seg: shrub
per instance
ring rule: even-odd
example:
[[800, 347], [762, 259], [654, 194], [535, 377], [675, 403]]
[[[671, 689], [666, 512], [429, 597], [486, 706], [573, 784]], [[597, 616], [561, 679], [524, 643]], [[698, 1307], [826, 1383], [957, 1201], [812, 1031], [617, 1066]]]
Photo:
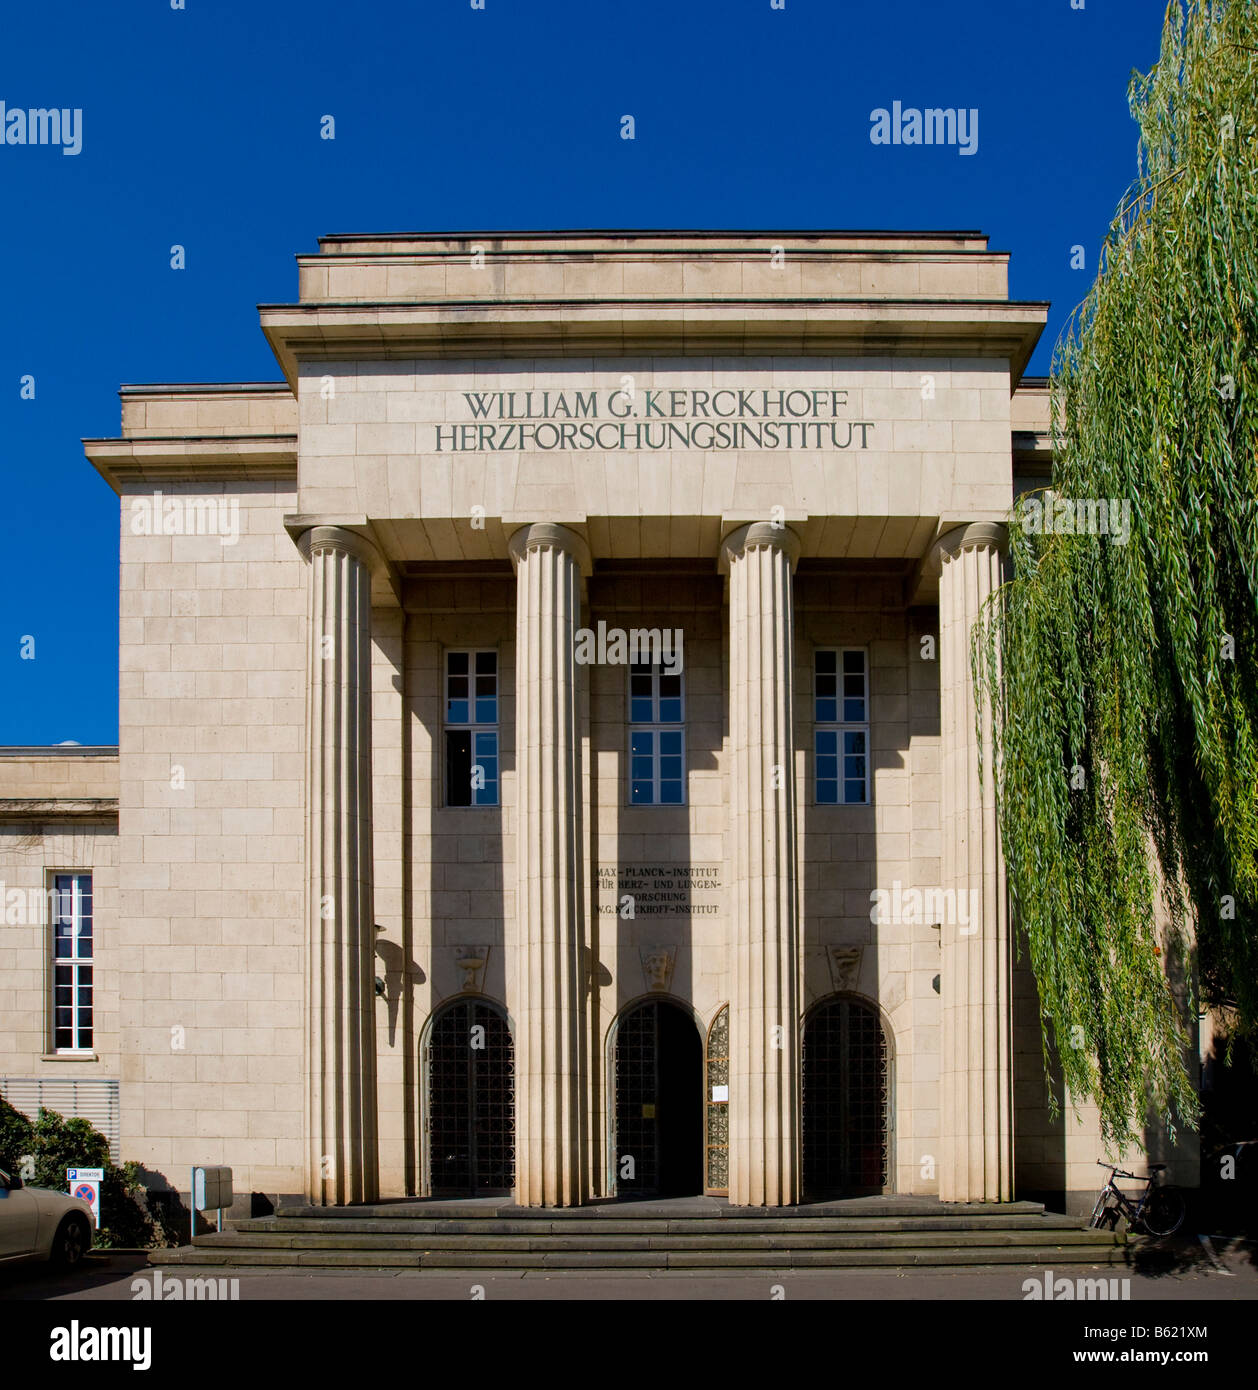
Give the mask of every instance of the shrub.
[[99, 1167], [104, 1171], [99, 1200], [103, 1225], [95, 1232], [93, 1244], [101, 1248], [120, 1247], [150, 1248], [180, 1243], [173, 1212], [163, 1203], [150, 1208], [138, 1163], [129, 1162], [119, 1166], [112, 1162], [107, 1139], [85, 1119], [65, 1117], [41, 1107], [33, 1122], [0, 1097], [0, 1169], [18, 1174], [31, 1186], [65, 1191], [67, 1167]]

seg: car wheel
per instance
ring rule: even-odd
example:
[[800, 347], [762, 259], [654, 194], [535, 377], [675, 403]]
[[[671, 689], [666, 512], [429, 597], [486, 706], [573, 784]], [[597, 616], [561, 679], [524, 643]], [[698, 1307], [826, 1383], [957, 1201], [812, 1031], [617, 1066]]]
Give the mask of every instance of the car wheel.
[[86, 1219], [80, 1214], [70, 1214], [63, 1219], [58, 1228], [52, 1245], [51, 1258], [53, 1265], [62, 1270], [72, 1269], [81, 1262], [90, 1245], [90, 1228]]

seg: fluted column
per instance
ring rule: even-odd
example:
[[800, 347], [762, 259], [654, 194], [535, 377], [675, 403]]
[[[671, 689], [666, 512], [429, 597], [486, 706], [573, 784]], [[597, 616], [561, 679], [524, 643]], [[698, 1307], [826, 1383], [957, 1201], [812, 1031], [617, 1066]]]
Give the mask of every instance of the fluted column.
[[376, 553], [363, 538], [333, 526], [317, 526], [303, 534], [298, 545], [309, 563], [307, 723], [306, 1074], [307, 1148], [307, 1193], [315, 1203], [332, 1204], [374, 1200], [378, 1183], [374, 1000], [371, 775], [371, 565]]
[[[971, 630], [986, 600], [1002, 583], [1007, 530], [994, 523], [977, 523], [952, 530], [938, 541], [940, 621], [942, 884], [949, 901], [954, 891], [957, 911], [941, 925], [941, 1037], [940, 1196], [946, 1201], [1005, 1201], [1013, 1199], [1013, 1158], [1010, 934], [1006, 874], [996, 811], [990, 707], [985, 703], [980, 746], [970, 654]], [[980, 747], [985, 776], [980, 786]]]
[[516, 911], [508, 941], [515, 961], [508, 1001], [516, 1032], [516, 1202], [523, 1206], [579, 1205], [587, 1199], [585, 1082], [586, 1075], [583, 881], [575, 639], [579, 619], [581, 574], [589, 571], [589, 552], [581, 538], [561, 525], [536, 524], [515, 532], [508, 545], [517, 574], [516, 676]]
[[791, 1205], [801, 1199], [800, 1014], [802, 965], [797, 893], [795, 775], [793, 727], [793, 621], [792, 574], [799, 551], [798, 537], [785, 526], [756, 523], [737, 530], [723, 545], [722, 562], [729, 575], [730, 669], [730, 818], [734, 871], [730, 929], [731, 1000], [730, 1005], [729, 1196], [732, 1205]]

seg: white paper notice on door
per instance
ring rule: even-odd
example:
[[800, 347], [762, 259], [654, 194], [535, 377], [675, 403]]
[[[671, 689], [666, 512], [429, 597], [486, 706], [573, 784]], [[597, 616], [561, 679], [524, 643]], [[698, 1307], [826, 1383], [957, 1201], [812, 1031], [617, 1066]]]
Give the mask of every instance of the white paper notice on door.
[[728, 1085], [717, 1085], [712, 1087], [711, 1100], [714, 1102], [728, 1102]]

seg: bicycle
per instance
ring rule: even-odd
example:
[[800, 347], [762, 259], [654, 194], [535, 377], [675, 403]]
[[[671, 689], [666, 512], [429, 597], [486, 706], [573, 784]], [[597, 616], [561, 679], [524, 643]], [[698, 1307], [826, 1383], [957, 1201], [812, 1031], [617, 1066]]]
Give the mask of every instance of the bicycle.
[[[1175, 1188], [1156, 1186], [1157, 1175], [1166, 1169], [1167, 1164], [1149, 1164], [1149, 1176], [1143, 1178], [1098, 1159], [1098, 1166], [1110, 1169], [1110, 1175], [1099, 1196], [1090, 1221], [1091, 1227], [1115, 1230], [1120, 1213], [1126, 1217], [1130, 1227], [1156, 1237], [1170, 1236], [1179, 1229], [1186, 1216], [1186, 1205], [1183, 1197]], [[1145, 1184], [1145, 1190], [1138, 1198], [1132, 1199], [1118, 1187], [1114, 1179], [1118, 1176]]]

